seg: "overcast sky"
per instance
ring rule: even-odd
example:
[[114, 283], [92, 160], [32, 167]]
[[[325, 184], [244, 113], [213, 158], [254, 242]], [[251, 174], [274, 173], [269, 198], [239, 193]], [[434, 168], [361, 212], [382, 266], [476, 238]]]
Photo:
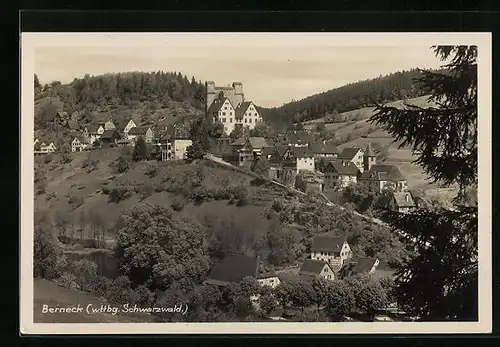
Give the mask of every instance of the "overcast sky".
[[353, 82], [412, 68], [438, 68], [441, 63], [434, 55], [429, 45], [407, 46], [338, 46], [325, 44], [324, 40], [307, 40], [308, 44], [299, 44], [295, 41], [278, 40], [274, 42], [263, 40], [249, 40], [235, 35], [231, 39], [207, 40], [207, 36], [194, 36], [189, 38], [189, 44], [185, 44], [185, 38], [164, 41], [159, 44], [146, 46], [138, 44], [120, 45], [71, 46], [58, 44], [53, 46], [37, 47], [35, 51], [35, 70], [42, 84], [56, 80], [67, 83], [86, 74], [97, 75], [109, 72], [142, 71], [179, 71], [190, 78], [194, 76], [197, 80], [213, 80], [218, 85], [230, 84], [234, 81], [242, 81], [246, 99], [254, 101], [258, 105], [268, 107], [279, 106], [294, 99], [296, 100]]

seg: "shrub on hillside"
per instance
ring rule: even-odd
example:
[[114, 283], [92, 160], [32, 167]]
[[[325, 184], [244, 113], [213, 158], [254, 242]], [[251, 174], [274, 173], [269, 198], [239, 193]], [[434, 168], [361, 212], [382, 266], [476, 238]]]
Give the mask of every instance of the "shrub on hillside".
[[181, 198], [174, 200], [171, 206], [174, 211], [179, 212], [185, 207], [185, 200]]
[[83, 197], [79, 197], [71, 195], [68, 199], [68, 203], [70, 204], [73, 209], [77, 209], [78, 207], [82, 206], [84, 201]]
[[128, 187], [122, 186], [118, 187], [114, 187], [110, 190], [109, 195], [109, 201], [111, 202], [118, 203], [128, 198], [132, 195]]
[[156, 176], [158, 172], [158, 168], [155, 164], [149, 163], [145, 173], [146, 177], [147, 176], [150, 178], [152, 178]]
[[139, 187], [139, 194], [141, 199], [145, 199], [153, 194], [154, 190], [154, 188], [152, 184], [148, 182], [146, 182]]
[[241, 190], [238, 195], [238, 199], [236, 203], [236, 206], [240, 207], [245, 206], [249, 204], [249, 200], [248, 193], [246, 190]]

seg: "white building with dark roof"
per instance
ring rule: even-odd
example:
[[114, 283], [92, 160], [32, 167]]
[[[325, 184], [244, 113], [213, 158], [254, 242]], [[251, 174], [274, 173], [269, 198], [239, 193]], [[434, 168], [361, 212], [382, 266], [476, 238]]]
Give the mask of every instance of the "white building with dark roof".
[[331, 281], [335, 280], [336, 274], [327, 262], [320, 260], [306, 259], [303, 263], [299, 271], [299, 276], [306, 280], [310, 280], [318, 277], [326, 279]]
[[344, 265], [346, 260], [350, 258], [352, 254], [350, 247], [345, 238], [341, 237], [325, 236], [317, 236], [313, 238], [311, 249], [311, 259], [323, 261], [327, 262], [335, 272], [339, 271]]
[[256, 106], [250, 101], [245, 101], [242, 82], [235, 82], [230, 86], [226, 86], [220, 87], [215, 85], [214, 81], [208, 81], [206, 84], [207, 95], [206, 93], [206, 114], [214, 120], [223, 123], [225, 133], [229, 134], [234, 131], [236, 127], [247, 127], [252, 130], [257, 123], [262, 121], [262, 118], [257, 110]]

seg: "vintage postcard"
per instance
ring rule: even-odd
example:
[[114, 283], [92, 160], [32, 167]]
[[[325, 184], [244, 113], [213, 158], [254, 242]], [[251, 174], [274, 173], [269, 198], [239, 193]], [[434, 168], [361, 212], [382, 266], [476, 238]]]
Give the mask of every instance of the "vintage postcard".
[[492, 332], [491, 204], [491, 33], [21, 33], [22, 84], [20, 329], [22, 334], [211, 334], [476, 333]]

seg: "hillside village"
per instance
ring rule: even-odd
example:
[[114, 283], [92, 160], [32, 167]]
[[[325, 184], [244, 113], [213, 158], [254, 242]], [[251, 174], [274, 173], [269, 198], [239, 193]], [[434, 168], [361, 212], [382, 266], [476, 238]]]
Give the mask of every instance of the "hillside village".
[[[424, 204], [425, 196], [402, 172], [397, 163], [387, 162], [381, 153], [385, 150], [365, 136], [366, 146], [342, 146], [315, 131], [294, 128], [283, 131], [270, 131], [260, 134], [258, 130], [269, 126], [260, 108], [244, 95], [242, 82], [235, 82], [227, 86], [216, 86], [215, 82], [209, 81], [205, 83], [204, 118], [214, 124], [220, 124], [221, 131], [210, 150], [199, 161], [229, 175], [251, 175], [253, 184], [263, 185], [253, 189], [257, 194], [268, 194], [266, 190], [277, 191], [279, 199], [273, 199], [267, 208], [276, 209], [276, 215], [281, 218], [280, 213], [288, 208], [298, 215], [290, 224], [295, 228], [301, 219], [310, 213], [307, 206], [309, 200], [330, 210], [325, 204], [339, 204], [340, 198], [354, 195], [359, 191], [367, 191], [377, 201], [385, 199], [383, 208], [400, 213], [408, 213]], [[357, 243], [369, 226], [360, 227], [356, 234], [350, 230], [334, 231], [333, 226], [317, 222], [321, 231], [315, 234], [306, 231], [309, 220], [299, 230], [308, 237], [297, 236], [287, 247], [296, 247], [294, 261], [282, 266], [273, 265], [257, 251], [231, 251], [206, 264], [204, 260], [188, 265], [205, 274], [195, 278], [205, 287], [215, 287], [217, 293], [239, 289], [238, 297], [249, 297], [254, 311], [265, 312], [266, 319], [328, 320], [333, 319], [348, 320], [357, 315], [368, 314], [371, 320], [395, 320], [397, 311], [404, 316], [387, 290], [397, 269], [375, 251], [361, 251]], [[57, 110], [52, 118], [68, 132], [64, 143], [57, 146], [50, 136], [34, 138], [34, 153], [42, 162], [46, 157], [57, 155], [74, 157], [127, 150], [135, 153], [144, 146], [146, 152], [136, 165], [143, 161], [151, 162], [151, 183], [158, 171], [183, 166], [196, 165], [190, 151], [197, 141], [189, 124], [179, 123], [161, 125], [144, 122], [138, 116], [126, 117], [119, 122], [110, 118], [95, 123], [79, 122], [77, 117]], [[340, 295], [342, 300], [356, 300], [339, 283], [360, 281], [375, 294], [365, 306], [354, 309], [336, 309], [318, 297], [318, 286], [326, 286]], [[245, 206], [246, 196], [230, 193], [227, 198]], [[207, 303], [208, 321], [226, 318], [215, 318], [211, 304]], [[74, 284], [68, 287], [84, 290], [85, 285]], [[376, 241], [371, 241], [369, 248], [377, 250]], [[356, 205], [353, 198], [342, 205]], [[72, 284], [84, 281], [73, 276]], [[273, 207], [285, 203], [292, 207]], [[227, 180], [221, 188], [230, 188]], [[329, 311], [329, 319], [320, 312]], [[213, 306], [221, 305], [222, 296]], [[156, 192], [152, 187], [147, 198]], [[182, 173], [170, 181], [180, 180]], [[370, 210], [368, 218], [372, 218], [375, 212]], [[304, 318], [307, 313], [317, 318]], [[284, 315], [277, 314], [282, 306]], [[127, 198], [119, 197], [116, 204]], [[149, 178], [145, 178], [141, 184], [146, 184]], [[275, 242], [267, 238], [268, 245]], [[124, 171], [112, 177], [128, 173]], [[297, 198], [282, 198], [291, 195]], [[200, 289], [204, 294], [209, 289]], [[193, 189], [199, 189], [200, 182]], [[282, 242], [288, 242], [284, 235]], [[241, 304], [234, 301], [235, 307]], [[163, 293], [171, 292], [157, 289]]]

